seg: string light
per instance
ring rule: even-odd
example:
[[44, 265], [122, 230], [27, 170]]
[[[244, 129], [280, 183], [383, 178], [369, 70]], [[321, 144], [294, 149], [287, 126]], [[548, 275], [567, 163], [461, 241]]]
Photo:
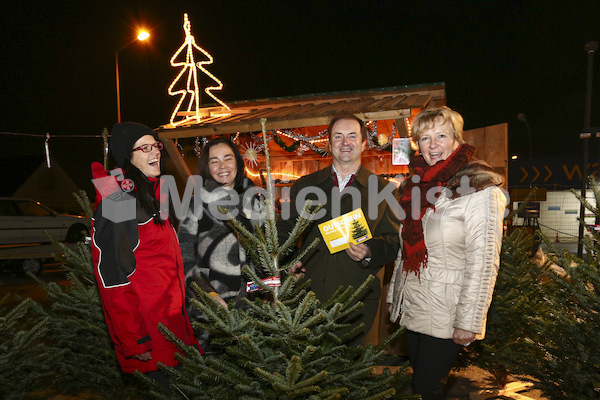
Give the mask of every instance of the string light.
[[383, 178], [397, 185], [398, 186], [400, 186], [404, 180], [405, 179], [400, 180], [395, 178], [389, 177], [387, 178]]
[[[290, 173], [280, 172], [271, 172], [271, 175], [283, 177], [288, 179], [281, 179], [284, 180], [296, 180], [300, 178], [301, 177]], [[247, 174], [248, 175], [254, 178], [257, 178], [261, 176], [260, 172], [256, 173], [252, 171], [247, 167], [246, 166], [245, 170]]]
[[320, 138], [327, 135], [327, 128], [313, 137], [308, 137], [304, 135], [298, 134], [294, 134], [292, 130], [288, 130], [284, 131], [280, 130], [275, 131], [279, 134], [287, 137], [294, 140], [307, 142], [310, 143], [319, 143], [328, 142], [328, 137]]
[[[184, 21], [185, 41], [179, 48], [172, 57], [170, 61], [171, 66], [183, 68], [168, 88], [168, 94], [172, 96], [181, 96], [171, 116], [169, 125], [165, 125], [166, 128], [173, 128], [185, 124], [187, 125], [201, 122], [202, 118], [206, 116], [211, 118], [231, 115], [231, 113], [225, 112], [221, 109], [217, 110], [201, 110], [200, 103], [198, 76], [197, 68], [217, 83], [217, 85], [205, 88], [205, 93], [217, 102], [226, 110], [231, 110], [229, 106], [215, 96], [211, 91], [218, 90], [222, 90], [223, 86], [222, 82], [202, 66], [213, 63], [213, 57], [205, 50], [196, 44], [195, 38], [191, 33], [191, 24], [186, 13], [184, 13]], [[174, 87], [180, 80], [187, 71], [186, 89], [177, 90], [173, 90]], [[193, 52], [194, 49], [198, 50], [209, 59], [206, 61], [195, 62]], [[186, 111], [180, 121], [175, 120], [187, 96], [189, 95]], [[186, 49], [186, 56], [184, 62], [176, 62], [176, 58]]]
[[[283, 172], [271, 172], [271, 176], [279, 176], [282, 181], [294, 181], [302, 177], [291, 173]], [[381, 176], [385, 179], [399, 186], [403, 182], [405, 178], [396, 176], [397, 177], [389, 177]], [[253, 178], [258, 178], [262, 176], [260, 172], [254, 172], [247, 167], [245, 167], [246, 174]]]

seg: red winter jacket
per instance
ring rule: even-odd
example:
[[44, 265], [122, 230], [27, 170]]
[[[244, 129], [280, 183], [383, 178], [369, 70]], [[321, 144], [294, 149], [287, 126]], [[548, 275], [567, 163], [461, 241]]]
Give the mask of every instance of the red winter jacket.
[[[162, 224], [155, 224], [151, 215], [146, 215], [135, 199], [135, 192], [127, 194], [120, 189], [115, 177], [108, 175], [100, 163], [92, 163], [92, 173], [97, 192], [96, 200], [97, 208], [92, 221], [92, 253], [95, 273], [106, 320], [119, 362], [124, 372], [132, 373], [137, 370], [144, 372], [157, 370], [158, 361], [171, 367], [178, 364], [174, 355], [178, 348], [163, 336], [157, 327], [160, 322], [188, 345], [198, 345], [185, 306], [185, 280], [180, 248], [175, 231], [168, 221]], [[151, 361], [141, 361], [132, 357], [150, 351]], [[159, 180], [150, 178], [158, 189]]]

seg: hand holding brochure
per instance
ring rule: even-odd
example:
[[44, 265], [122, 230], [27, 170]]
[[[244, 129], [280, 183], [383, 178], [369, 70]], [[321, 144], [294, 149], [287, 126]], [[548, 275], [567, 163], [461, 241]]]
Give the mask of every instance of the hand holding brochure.
[[358, 244], [362, 243], [372, 238], [370, 230], [361, 208], [357, 209], [318, 225], [320, 231], [324, 241], [332, 254], [345, 249], [349, 247], [349, 243]]

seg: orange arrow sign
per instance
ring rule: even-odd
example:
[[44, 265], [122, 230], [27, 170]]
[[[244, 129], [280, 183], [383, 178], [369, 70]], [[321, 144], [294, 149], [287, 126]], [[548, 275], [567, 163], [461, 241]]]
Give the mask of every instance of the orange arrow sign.
[[548, 173], [547, 177], [544, 180], [544, 182], [548, 181], [548, 179], [552, 176], [552, 172], [550, 168], [547, 167], [549, 166], [544, 166], [544, 167]]
[[532, 182], [535, 182], [538, 177], [539, 177], [540, 173], [535, 166], [532, 167], [536, 173], [536, 175], [532, 180]]
[[527, 171], [522, 167], [519, 168], [523, 171], [524, 175], [520, 182], [522, 183], [527, 177], [528, 175]]

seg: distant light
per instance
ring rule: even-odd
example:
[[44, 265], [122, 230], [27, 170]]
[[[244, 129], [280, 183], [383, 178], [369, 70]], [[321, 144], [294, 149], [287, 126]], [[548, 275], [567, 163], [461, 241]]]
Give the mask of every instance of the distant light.
[[144, 31], [140, 31], [139, 35], [137, 37], [138, 40], [143, 41], [149, 38], [150, 34], [148, 32]]
[[511, 159], [515, 160], [519, 157], [517, 155], [513, 155], [512, 157], [511, 155]]

